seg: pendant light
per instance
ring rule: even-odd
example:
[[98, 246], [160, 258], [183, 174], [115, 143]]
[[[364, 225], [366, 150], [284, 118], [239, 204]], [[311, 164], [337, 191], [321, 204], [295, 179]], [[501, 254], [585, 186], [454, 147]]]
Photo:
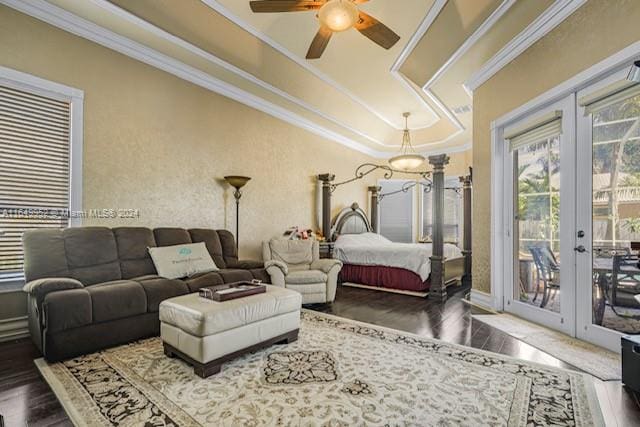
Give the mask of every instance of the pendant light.
[[422, 155], [417, 154], [412, 146], [411, 141], [410, 132], [408, 128], [408, 118], [411, 114], [407, 112], [402, 114], [405, 119], [405, 128], [403, 132], [403, 138], [400, 150], [400, 154], [389, 159], [389, 163], [392, 168], [400, 170], [409, 170], [414, 169], [420, 166], [424, 163], [425, 159]]

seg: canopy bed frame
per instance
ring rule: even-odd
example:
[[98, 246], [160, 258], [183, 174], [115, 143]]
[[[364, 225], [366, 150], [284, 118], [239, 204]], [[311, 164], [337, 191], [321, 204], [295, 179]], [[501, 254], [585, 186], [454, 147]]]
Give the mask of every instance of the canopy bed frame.
[[335, 183], [335, 174], [322, 174], [317, 177], [322, 183], [322, 231], [327, 241], [334, 241], [339, 234], [356, 234], [368, 232], [377, 232], [378, 214], [378, 203], [382, 197], [390, 195], [381, 194], [378, 186], [368, 186], [371, 200], [371, 208], [370, 219], [357, 204], [343, 210], [331, 221], [331, 194], [339, 186], [354, 182], [379, 169], [385, 170], [384, 179], [390, 179], [394, 172], [414, 174], [422, 177], [425, 182], [418, 182], [405, 189], [396, 192], [405, 191], [416, 185], [421, 185], [433, 193], [432, 216], [433, 232], [432, 239], [431, 266], [428, 295], [435, 300], [444, 301], [447, 297], [446, 285], [458, 282], [465, 284], [471, 284], [471, 195], [472, 175], [461, 176], [464, 218], [462, 258], [446, 259], [444, 255], [443, 225], [444, 219], [444, 169], [450, 158], [445, 154], [428, 157], [429, 163], [433, 166], [433, 171], [398, 171], [384, 165], [364, 164], [356, 169], [355, 177], [342, 182]]

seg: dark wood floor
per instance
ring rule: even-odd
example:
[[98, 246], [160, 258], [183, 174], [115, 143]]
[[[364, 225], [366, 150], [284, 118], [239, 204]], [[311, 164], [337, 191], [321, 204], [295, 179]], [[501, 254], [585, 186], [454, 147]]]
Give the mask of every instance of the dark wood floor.
[[[353, 288], [339, 287], [336, 301], [331, 305], [317, 305], [310, 308], [344, 317], [410, 332], [451, 342], [499, 353], [553, 366], [574, 369], [569, 365], [506, 334], [472, 318], [471, 314], [487, 314], [482, 310], [471, 306], [462, 299], [467, 289], [458, 288], [451, 290], [450, 298], [444, 303], [437, 303], [421, 298]], [[0, 412], [4, 417], [6, 426], [65, 426], [70, 425], [64, 411], [47, 385], [40, 377], [33, 363], [33, 359], [39, 357], [37, 350], [28, 339], [0, 344]], [[620, 382], [609, 382], [595, 381], [605, 419], [614, 426], [640, 426], [640, 404], [638, 396], [622, 387]]]

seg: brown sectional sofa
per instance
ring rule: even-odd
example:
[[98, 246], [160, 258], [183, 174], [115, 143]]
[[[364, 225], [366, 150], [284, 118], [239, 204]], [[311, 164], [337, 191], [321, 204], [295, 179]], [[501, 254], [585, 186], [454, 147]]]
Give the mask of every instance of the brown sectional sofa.
[[[23, 236], [26, 284], [24, 289], [28, 294], [29, 327], [32, 338], [47, 360], [57, 361], [147, 337], [159, 335], [159, 303], [168, 298], [194, 292], [203, 287], [245, 280], [259, 279], [266, 283], [270, 281], [262, 262], [238, 260], [235, 242], [232, 234], [225, 230], [200, 229], [123, 227], [119, 228], [91, 227], [80, 227], [56, 230], [49, 229], [28, 231]], [[203, 242], [220, 270], [178, 280], [172, 280], [158, 276], [148, 252], [148, 247], [164, 246]]]

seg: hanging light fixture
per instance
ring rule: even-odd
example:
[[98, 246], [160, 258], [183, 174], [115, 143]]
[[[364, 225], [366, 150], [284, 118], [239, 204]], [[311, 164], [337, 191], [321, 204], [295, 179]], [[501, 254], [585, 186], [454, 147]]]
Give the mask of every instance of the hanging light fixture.
[[420, 166], [424, 163], [425, 159], [422, 155], [417, 154], [412, 146], [411, 141], [410, 132], [408, 128], [408, 118], [411, 114], [407, 112], [402, 114], [405, 119], [405, 128], [403, 134], [403, 139], [400, 151], [400, 154], [389, 159], [389, 163], [392, 168], [400, 170], [409, 170], [414, 169]]

